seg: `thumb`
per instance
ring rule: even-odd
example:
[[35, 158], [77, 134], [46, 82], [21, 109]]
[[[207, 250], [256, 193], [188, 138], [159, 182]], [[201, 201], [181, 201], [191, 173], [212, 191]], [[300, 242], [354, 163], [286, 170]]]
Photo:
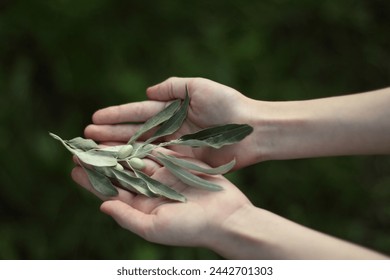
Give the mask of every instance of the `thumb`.
[[177, 99], [184, 99], [186, 94], [186, 86], [193, 78], [184, 78], [172, 77], [154, 86], [149, 87], [146, 92], [149, 99], [154, 100], [163, 101], [167, 101]]
[[110, 216], [122, 227], [146, 239], [147, 234], [153, 225], [151, 216], [140, 211], [119, 200], [111, 200], [103, 202], [99, 209], [104, 213]]

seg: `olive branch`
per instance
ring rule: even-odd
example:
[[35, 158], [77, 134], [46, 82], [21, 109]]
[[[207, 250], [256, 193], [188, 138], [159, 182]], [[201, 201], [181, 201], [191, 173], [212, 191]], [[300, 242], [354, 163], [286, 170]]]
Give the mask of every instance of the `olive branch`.
[[[182, 182], [190, 186], [212, 191], [220, 191], [223, 187], [197, 176], [194, 172], [213, 175], [228, 173], [235, 165], [235, 158], [223, 165], [213, 168], [202, 167], [190, 161], [160, 152], [151, 154], [156, 148], [177, 145], [191, 146], [195, 148], [208, 147], [216, 149], [239, 142], [252, 132], [253, 128], [246, 124], [228, 124], [207, 128], [192, 134], [184, 135], [177, 139], [157, 144], [153, 143], [164, 136], [171, 135], [181, 127], [186, 118], [190, 100], [186, 85], [186, 96], [184, 100], [177, 99], [164, 109], [145, 122], [129, 140], [127, 144], [107, 147], [100, 147], [94, 140], [77, 137], [70, 140], [64, 140], [53, 133], [49, 133], [53, 138], [61, 142], [77, 159], [80, 165], [85, 171], [93, 188], [103, 196], [110, 197], [118, 195], [117, 187], [132, 192], [150, 197], [163, 197], [177, 201], [185, 202], [187, 197], [168, 186], [150, 177], [141, 170], [145, 168], [144, 157], [151, 158], [161, 164]], [[154, 134], [144, 142], [136, 142], [139, 137], [154, 128], [158, 128]]]

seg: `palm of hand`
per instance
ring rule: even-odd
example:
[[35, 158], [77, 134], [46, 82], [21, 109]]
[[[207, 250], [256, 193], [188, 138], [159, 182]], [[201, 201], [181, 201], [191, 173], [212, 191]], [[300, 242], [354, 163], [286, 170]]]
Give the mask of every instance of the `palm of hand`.
[[[243, 205], [250, 203], [248, 200], [238, 189], [222, 176], [218, 176], [212, 179], [217, 183], [223, 186], [225, 190], [218, 192], [210, 192], [186, 186], [171, 175], [165, 168], [161, 167], [151, 176], [155, 179], [171, 185], [175, 189], [184, 194], [188, 200], [186, 203], [173, 202], [160, 198], [152, 199], [141, 196], [134, 196], [133, 201], [128, 201], [127, 206], [128, 210], [132, 208], [140, 212], [145, 219], [143, 223], [138, 224], [141, 236], [150, 241], [165, 244], [174, 245], [201, 246], [209, 242], [208, 238], [223, 221]], [[124, 227], [132, 231], [135, 229], [133, 224], [125, 224]], [[128, 217], [129, 223], [133, 217]]]
[[[211, 192], [190, 187], [177, 180], [170, 172], [163, 167], [154, 166], [151, 177], [168, 185], [185, 195], [188, 200], [186, 203], [174, 202], [161, 198], [149, 198], [142, 195], [136, 195], [119, 189], [119, 194], [116, 198], [105, 201], [101, 207], [102, 211], [111, 216], [124, 228], [129, 230], [139, 235], [149, 241], [170, 245], [197, 246], [206, 246], [212, 239], [216, 237], [218, 229], [228, 217], [244, 205], [250, 204], [249, 200], [232, 184], [222, 176], [215, 176], [208, 178], [224, 187], [224, 190], [217, 192]], [[80, 167], [76, 167], [72, 174], [73, 179], [78, 183], [90, 191], [94, 192], [84, 172]]]

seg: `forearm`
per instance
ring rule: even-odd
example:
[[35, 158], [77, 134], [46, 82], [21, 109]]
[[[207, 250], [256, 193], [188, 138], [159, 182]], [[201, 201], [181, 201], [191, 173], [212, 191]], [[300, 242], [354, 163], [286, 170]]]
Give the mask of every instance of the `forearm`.
[[390, 154], [390, 88], [366, 93], [303, 101], [281, 102], [273, 102], [251, 101], [247, 111], [248, 120], [255, 128], [255, 132], [252, 137], [256, 137], [258, 161], [278, 159], [285, 159], [342, 155], [381, 154]]
[[370, 250], [329, 236], [304, 227], [267, 211], [249, 205], [243, 207], [223, 223], [215, 240], [211, 240], [209, 248], [223, 256], [230, 259], [385, 259], [386, 256]]

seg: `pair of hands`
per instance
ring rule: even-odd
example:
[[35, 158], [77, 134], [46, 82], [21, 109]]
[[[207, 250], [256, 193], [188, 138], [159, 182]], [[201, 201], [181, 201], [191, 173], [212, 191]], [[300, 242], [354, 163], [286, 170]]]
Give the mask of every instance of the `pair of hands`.
[[[215, 125], [230, 123], [245, 123], [254, 127], [253, 133], [239, 143], [219, 149], [196, 149], [181, 147], [172, 147], [169, 153], [178, 153], [198, 163], [213, 166], [221, 165], [236, 158], [236, 169], [264, 160], [301, 158], [321, 156], [368, 154], [388, 154], [390, 139], [389, 111], [386, 107], [390, 100], [390, 90], [386, 89], [359, 94], [295, 102], [266, 102], [249, 99], [233, 89], [205, 79], [172, 78], [147, 90], [149, 100], [106, 108], [98, 111], [93, 116], [93, 124], [85, 128], [85, 136], [101, 143], [126, 143], [140, 126], [126, 123], [144, 122], [161, 110], [171, 101], [178, 98], [184, 99], [186, 83], [191, 98], [187, 119], [177, 133], [165, 139], [166, 141]], [[156, 162], [148, 160], [144, 172], [153, 178], [175, 188], [187, 197], [188, 203], [171, 202], [161, 198], [149, 198], [120, 190], [118, 196], [104, 201], [100, 209], [112, 217], [123, 227], [152, 242], [173, 245], [206, 247], [227, 258], [330, 259], [382, 259], [388, 257], [381, 254], [309, 229], [252, 205], [239, 189], [222, 176], [211, 176], [207, 178], [222, 186], [225, 190], [218, 192], [208, 192], [186, 186]], [[74, 180], [84, 187], [93, 192], [86, 175], [80, 167], [76, 167], [72, 173]]]
[[[104, 201], [101, 206], [101, 210], [116, 220], [118, 224], [149, 241], [168, 245], [197, 246], [212, 248], [212, 244], [219, 238], [220, 231], [227, 219], [242, 208], [251, 204], [239, 189], [222, 176], [213, 176], [208, 179], [222, 186], [225, 190], [218, 192], [210, 192], [192, 188], [187, 186], [171, 175], [169, 171], [152, 160], [147, 160], [147, 166], [144, 171], [153, 178], [166, 184], [176, 189], [185, 195], [188, 199], [188, 203], [179, 203], [171, 202], [161, 198], [149, 198], [119, 189], [119, 196], [108, 199], [100, 197]], [[88, 126], [85, 130], [85, 136], [101, 143], [120, 142], [127, 142], [139, 126], [125, 123], [144, 122], [164, 108], [171, 101], [178, 98], [185, 99], [185, 85], [187, 84], [191, 100], [187, 118], [179, 131], [164, 140], [168, 140], [215, 125], [229, 123], [248, 123], [250, 118], [245, 115], [245, 108], [251, 101], [235, 90], [212, 81], [199, 78], [190, 79], [180, 78], [171, 78], [162, 83], [147, 89], [148, 101], [139, 102], [110, 107], [97, 111], [93, 116], [93, 124]], [[201, 161], [213, 166], [223, 164], [235, 158], [237, 162], [236, 169], [254, 163], [250, 161], [255, 141], [253, 136], [249, 136], [241, 142], [229, 147], [218, 149], [193, 149], [189, 147], [174, 147], [173, 150], [195, 161]], [[86, 175], [80, 167], [75, 167], [72, 173], [73, 179], [79, 184], [94, 193]]]

